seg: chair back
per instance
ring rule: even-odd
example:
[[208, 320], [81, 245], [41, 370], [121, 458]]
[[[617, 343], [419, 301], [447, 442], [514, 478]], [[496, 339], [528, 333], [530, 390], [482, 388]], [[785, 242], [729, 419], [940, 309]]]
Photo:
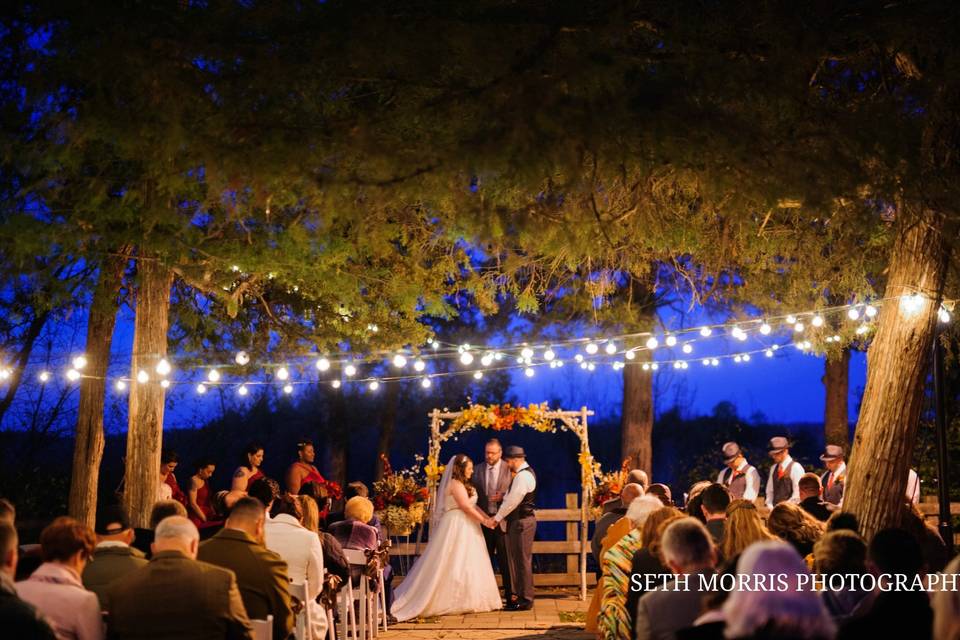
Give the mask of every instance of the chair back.
[[265, 620], [251, 619], [250, 622], [253, 632], [253, 640], [273, 640], [273, 616], [269, 614]]
[[309, 621], [307, 606], [306, 583], [298, 584], [291, 583], [289, 586], [289, 592], [292, 597], [300, 601], [303, 605], [300, 611], [295, 618], [294, 635], [297, 640], [311, 640]]
[[350, 565], [355, 565], [366, 566], [368, 561], [364, 550], [343, 548], [343, 551], [345, 558]]

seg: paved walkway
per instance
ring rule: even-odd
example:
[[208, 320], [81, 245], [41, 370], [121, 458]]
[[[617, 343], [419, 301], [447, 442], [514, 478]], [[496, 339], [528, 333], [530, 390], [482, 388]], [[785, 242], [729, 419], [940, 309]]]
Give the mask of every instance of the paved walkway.
[[588, 603], [579, 601], [577, 588], [559, 588], [538, 589], [533, 610], [523, 612], [505, 612], [501, 611], [477, 614], [456, 615], [402, 623], [392, 626], [386, 634], [380, 634], [379, 638], [385, 640], [426, 640], [441, 639], [488, 640], [515, 639], [592, 640], [595, 635], [584, 633], [582, 619]]

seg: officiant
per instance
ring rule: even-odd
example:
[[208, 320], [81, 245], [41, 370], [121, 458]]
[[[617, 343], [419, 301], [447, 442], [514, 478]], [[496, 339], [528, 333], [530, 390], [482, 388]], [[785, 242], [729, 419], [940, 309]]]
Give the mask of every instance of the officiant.
[[[502, 458], [503, 449], [498, 439], [492, 437], [485, 445], [484, 451], [485, 461], [475, 466], [471, 482], [478, 493], [477, 506], [492, 518], [496, 514], [509, 488], [512, 477], [510, 468]], [[488, 553], [495, 570], [498, 568], [501, 575], [505, 602], [510, 604], [512, 593], [506, 543], [505, 524], [494, 528], [482, 527]], [[496, 564], [492, 561], [496, 555]]]
[[493, 528], [500, 528], [506, 522], [507, 552], [510, 569], [511, 587], [516, 597], [515, 601], [507, 604], [506, 610], [521, 611], [533, 609], [534, 594], [532, 564], [532, 551], [536, 528], [535, 506], [537, 482], [535, 473], [527, 462], [523, 448], [518, 446], [509, 446], [503, 456], [514, 476], [509, 489], [495, 516], [486, 523]]

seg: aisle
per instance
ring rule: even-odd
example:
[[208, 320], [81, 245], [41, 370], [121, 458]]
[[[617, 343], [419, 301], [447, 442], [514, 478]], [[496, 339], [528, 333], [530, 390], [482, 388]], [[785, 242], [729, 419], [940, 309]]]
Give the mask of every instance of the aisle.
[[494, 612], [478, 614], [447, 616], [416, 622], [403, 623], [392, 626], [388, 633], [378, 636], [385, 640], [431, 640], [435, 639], [496, 640], [516, 638], [528, 638], [566, 640], [591, 640], [594, 636], [583, 631], [582, 615], [586, 610], [588, 602], [580, 602], [576, 588], [538, 588], [533, 610], [522, 612]]

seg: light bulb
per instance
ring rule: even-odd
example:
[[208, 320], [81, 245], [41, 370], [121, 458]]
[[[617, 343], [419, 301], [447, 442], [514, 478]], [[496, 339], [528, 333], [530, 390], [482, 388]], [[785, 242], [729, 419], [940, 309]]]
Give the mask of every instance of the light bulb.
[[418, 359], [414, 362], [413, 367], [415, 371], [420, 372], [424, 370], [426, 366], [425, 362], [422, 360]]
[[714, 367], [719, 366], [719, 361], [717, 358], [713, 358], [712, 360], [711, 358], [711, 365], [714, 366]]
[[689, 365], [685, 360], [682, 364], [681, 369], [685, 370], [689, 368]]
[[712, 335], [712, 329], [709, 327], [702, 327], [699, 332], [701, 336], [705, 338], [708, 337]]
[[72, 363], [74, 369], [79, 370], [83, 369], [87, 364], [87, 360], [84, 355], [80, 355], [73, 358]]
[[332, 388], [337, 389], [341, 388], [341, 381], [338, 379], [334, 379], [331, 383]]
[[422, 388], [426, 389], [431, 387], [432, 383], [430, 379], [428, 378], [424, 378], [421, 380], [421, 384]]
[[820, 327], [824, 324], [824, 320], [822, 316], [818, 315], [817, 315], [812, 318], [811, 322], [812, 326], [816, 327]]
[[580, 368], [584, 370], [587, 370], [589, 363], [585, 362], [581, 362], [580, 364]]
[[864, 313], [868, 318], [872, 318], [877, 315], [878, 311], [875, 306], [869, 305], [865, 309]]
[[704, 366], [708, 366], [712, 363], [711, 362], [709, 358], [705, 358], [701, 361]]
[[765, 322], [760, 326], [759, 330], [762, 335], [768, 335], [770, 334], [772, 329], [770, 325], [766, 322]]
[[659, 366], [657, 363], [652, 363], [651, 366], [651, 370], [655, 370], [654, 371], [658, 370]]
[[433, 341], [432, 347], [434, 350], [438, 350], [440, 347], [440, 343], [435, 341], [434, 343]]
[[38, 376], [38, 378], [41, 383], [45, 383], [49, 381], [51, 376], [51, 374], [50, 373], [46, 371], [42, 371]]
[[219, 371], [216, 369], [211, 369], [208, 373], [207, 378], [209, 382], [214, 383], [218, 382], [221, 377]]
[[596, 366], [594, 363], [589, 363], [587, 369], [588, 367], [588, 371], [592, 371], [591, 372], [595, 370]]
[[774, 353], [773, 350], [768, 348], [764, 352], [767, 357], [773, 357]]
[[669, 347], [674, 347], [677, 343], [677, 339], [676, 337], [672, 335], [668, 335], [665, 340], [665, 344]]
[[242, 366], [248, 364], [250, 359], [248, 354], [244, 351], [240, 351], [236, 354], [235, 359], [236, 363]]
[[499, 352], [494, 352], [494, 360], [499, 361], [503, 360], [504, 354], [500, 352]]
[[847, 313], [848, 318], [855, 321], [859, 319], [860, 315], [859, 311], [855, 307], [849, 309]]
[[605, 352], [609, 355], [613, 355], [616, 353], [617, 349], [616, 345], [612, 342], [608, 342], [605, 347]]
[[205, 393], [207, 389], [205, 385], [203, 383], [199, 383], [196, 387], [196, 392], [201, 395]]
[[736, 355], [733, 359], [735, 363], [739, 363], [742, 362], [742, 358], [740, 355]]
[[579, 363], [583, 362], [584, 358], [584, 356], [583, 355], [578, 353], [578, 354], [575, 355], [575, 361]]
[[796, 322], [794, 325], [794, 331], [798, 333], [802, 333], [805, 329], [805, 328], [804, 324], [800, 322]]
[[585, 348], [586, 353], [590, 355], [596, 354], [598, 351], [598, 346], [594, 343], [591, 342], [586, 345]]
[[473, 377], [474, 379], [479, 380], [483, 378], [483, 372], [481, 371], [478, 371], [474, 372]]
[[838, 335], [834, 335], [833, 337], [833, 341], [836, 342], [840, 342], [841, 340], [840, 336]]
[[161, 359], [157, 364], [155, 369], [157, 374], [161, 376], [167, 376], [171, 371], [171, 366], [169, 362], [165, 359]]
[[527, 377], [533, 377], [535, 373], [534, 369], [530, 367], [527, 367], [524, 371], [524, 375]]
[[643, 363], [642, 368], [642, 370], [646, 371], [650, 370], [650, 366], [649, 363]]
[[162, 379], [160, 383], [161, 387], [165, 389], [169, 388], [170, 384], [169, 380], [165, 379]]
[[682, 367], [682, 363], [679, 361], [675, 361], [673, 367], [674, 365], [674, 369], [681, 369]]
[[127, 385], [125, 381], [121, 380], [118, 380], [115, 385], [116, 390], [120, 392], [124, 391], [127, 389]]
[[938, 312], [938, 318], [941, 323], [949, 323], [951, 319], [951, 315], [945, 308], [941, 307]]
[[737, 339], [741, 341], [745, 341], [749, 338], [747, 334], [744, 330], [740, 329], [737, 336]]
[[468, 351], [464, 351], [460, 356], [460, 362], [466, 366], [471, 364], [474, 360], [474, 356]]
[[516, 361], [517, 364], [524, 364], [525, 362], [525, 358], [522, 356], [517, 356]]
[[325, 357], [322, 357], [317, 360], [315, 365], [318, 370], [322, 372], [329, 370], [331, 366], [329, 359]]
[[564, 365], [564, 361], [562, 360], [556, 360], [557, 367], [561, 367]]
[[143, 384], [147, 383], [150, 379], [149, 375], [146, 371], [141, 369], [137, 374], [137, 382]]
[[922, 307], [925, 299], [919, 294], [914, 294], [901, 297], [900, 302], [900, 309], [907, 315], [912, 315], [919, 311]]
[[525, 359], [532, 358], [534, 355], [534, 350], [529, 347], [524, 347], [521, 351], [521, 357]]
[[796, 323], [797, 322], [797, 318], [793, 315], [788, 315], [785, 320], [786, 324], [790, 324], [791, 325]]
[[356, 375], [357, 371], [356, 365], [351, 364], [347, 364], [343, 370], [345, 375], [349, 377]]
[[240, 385], [240, 386], [237, 391], [240, 396], [244, 396], [248, 395], [249, 391], [245, 384], [244, 385]]
[[71, 381], [75, 381], [79, 380], [81, 376], [80, 372], [75, 369], [71, 368], [71, 369], [67, 371], [66, 377]]
[[403, 368], [407, 363], [406, 357], [401, 354], [396, 354], [393, 359], [393, 365], [398, 368]]
[[683, 353], [688, 354], [692, 353], [693, 349], [692, 345], [689, 343], [685, 343], [682, 347], [682, 349]]
[[635, 352], [632, 350], [628, 350], [624, 355], [624, 357], [628, 360], [634, 360], [636, 356]]
[[657, 348], [659, 343], [656, 338], [651, 336], [652, 337], [648, 338], [645, 344], [648, 349], [652, 350]]
[[280, 367], [276, 372], [276, 376], [278, 380], [284, 381], [289, 378], [289, 372], [286, 367]]
[[379, 389], [380, 385], [379, 381], [375, 380], [373, 380], [368, 384], [370, 391], [376, 391]]
[[554, 360], [555, 356], [555, 352], [552, 349], [548, 348], [548, 349], [544, 351], [543, 357], [545, 361], [550, 361]]
[[861, 335], [865, 334], [868, 330], [868, 326], [864, 324], [860, 324], [855, 331], [856, 335]]
[[292, 393], [293, 391], [293, 386], [289, 383], [283, 386], [283, 392], [288, 395]]
[[742, 359], [743, 359], [744, 362], [746, 362], [750, 361], [751, 358], [749, 354], [744, 354]]

